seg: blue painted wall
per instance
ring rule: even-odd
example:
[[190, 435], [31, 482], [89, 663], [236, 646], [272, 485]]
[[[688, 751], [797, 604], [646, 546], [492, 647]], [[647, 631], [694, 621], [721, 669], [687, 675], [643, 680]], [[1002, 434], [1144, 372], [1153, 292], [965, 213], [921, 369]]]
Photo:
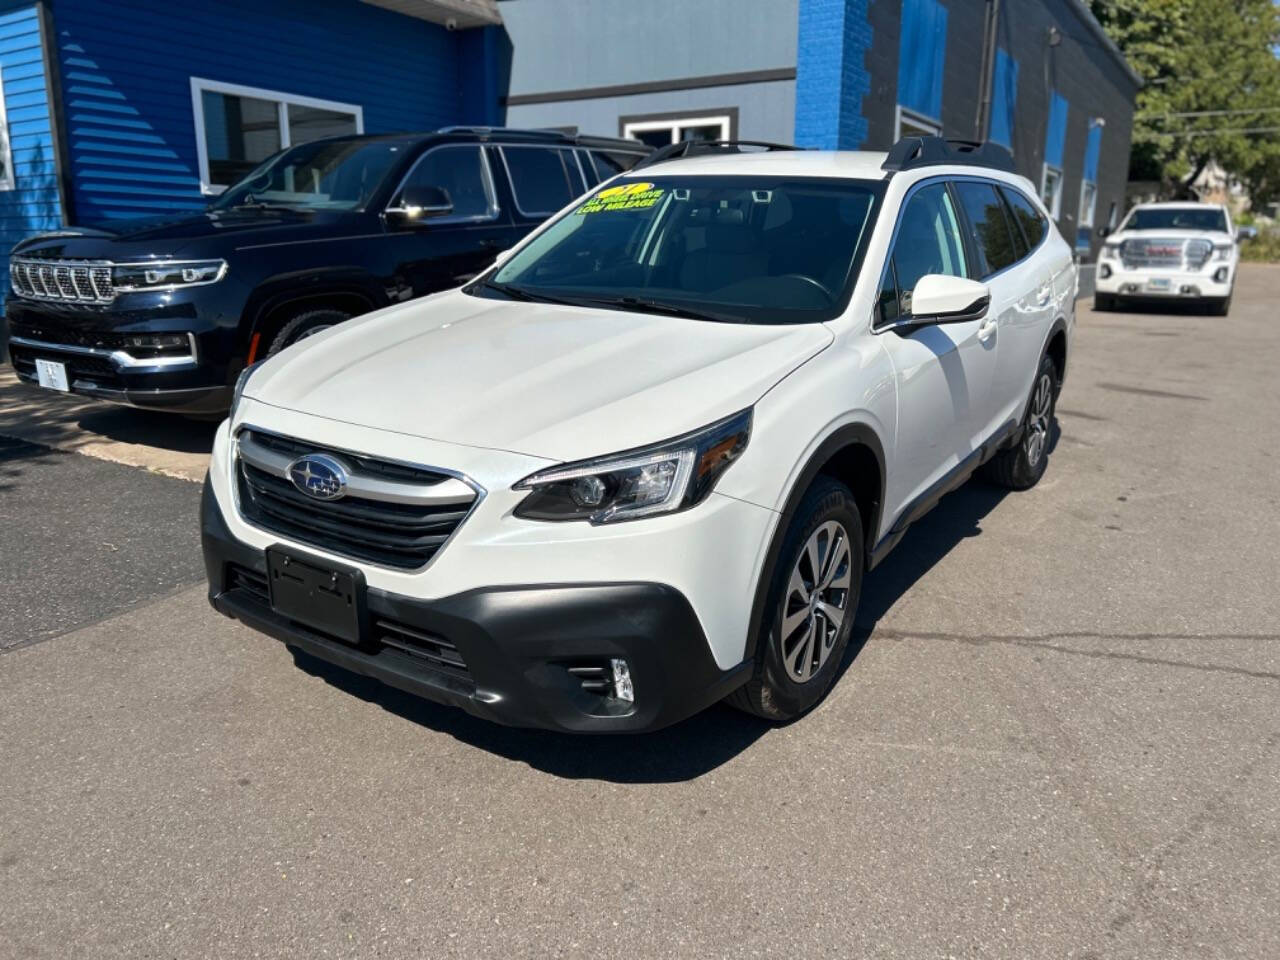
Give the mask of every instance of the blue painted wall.
[[1048, 115], [1045, 148], [1045, 163], [1061, 169], [1063, 165], [1069, 108], [1067, 100], [1054, 90], [1051, 94]]
[[0, 3], [0, 68], [3, 74], [3, 93], [7, 116], [15, 178], [15, 190], [0, 192], [0, 290], [8, 291], [7, 252], [13, 245], [31, 233], [58, 227], [61, 221], [49, 104], [42, 55], [39, 21], [34, 4], [17, 5]]
[[865, 60], [872, 41], [872, 32], [867, 15], [867, 0], [800, 0], [799, 23], [800, 44], [797, 57], [795, 141], [798, 145], [823, 149], [857, 149], [867, 137], [867, 123], [862, 111], [862, 99], [870, 90], [870, 79]]
[[1006, 147], [1012, 149], [1012, 135], [1017, 99], [1018, 63], [1003, 49], [998, 49], [996, 55], [989, 139]]
[[898, 104], [930, 118], [941, 119], [942, 93], [948, 11], [936, 0], [903, 0], [899, 51]]
[[205, 202], [200, 193], [190, 82], [191, 76], [362, 105], [365, 132], [432, 129], [446, 124], [499, 120], [496, 85], [484, 73], [500, 65], [501, 50], [487, 51], [481, 35], [473, 31], [451, 33], [439, 26], [351, 0], [233, 0], [175, 5], [164, 0], [56, 0], [54, 17], [73, 181], [75, 218], [78, 222], [199, 209]]
[[1088, 134], [1083, 171], [1083, 180], [1096, 182], [1098, 178], [1098, 171], [1103, 130], [1102, 126], [1092, 125]]

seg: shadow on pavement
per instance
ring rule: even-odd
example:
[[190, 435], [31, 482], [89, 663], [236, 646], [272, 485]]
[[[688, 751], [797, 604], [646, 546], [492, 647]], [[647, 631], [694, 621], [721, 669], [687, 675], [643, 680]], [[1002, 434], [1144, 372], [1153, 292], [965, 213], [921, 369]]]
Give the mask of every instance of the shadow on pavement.
[[0, 494], [14, 487], [29, 467], [35, 465], [44, 465], [58, 456], [57, 452], [49, 448], [35, 444], [0, 436]]
[[149, 411], [125, 407], [106, 406], [83, 413], [78, 420], [78, 426], [88, 433], [126, 443], [144, 445], [182, 453], [208, 454], [212, 449], [214, 437], [219, 426], [218, 421], [190, 419], [177, 414]]

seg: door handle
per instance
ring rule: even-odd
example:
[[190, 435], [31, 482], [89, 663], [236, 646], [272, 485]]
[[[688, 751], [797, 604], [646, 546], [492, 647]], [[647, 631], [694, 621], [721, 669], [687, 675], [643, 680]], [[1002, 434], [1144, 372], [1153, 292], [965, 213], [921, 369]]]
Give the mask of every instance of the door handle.
[[1050, 284], [1044, 284], [1037, 293], [1037, 306], [1042, 307], [1047, 306], [1050, 302], [1052, 298], [1053, 292], [1052, 288]]
[[985, 343], [993, 337], [997, 331], [997, 323], [995, 319], [988, 317], [982, 323], [979, 327], [977, 332], [977, 336], [980, 341]]

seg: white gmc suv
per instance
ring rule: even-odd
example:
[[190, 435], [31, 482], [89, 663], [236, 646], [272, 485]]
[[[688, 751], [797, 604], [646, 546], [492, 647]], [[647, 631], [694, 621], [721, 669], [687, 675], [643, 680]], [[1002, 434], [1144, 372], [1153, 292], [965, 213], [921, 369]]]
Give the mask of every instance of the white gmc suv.
[[815, 705], [832, 685], [853, 631], [862, 579], [923, 513], [980, 467], [1005, 487], [1030, 488], [1046, 470], [1056, 400], [1070, 354], [1076, 282], [1071, 250], [1002, 148], [916, 137], [880, 154], [741, 149], [739, 144], [676, 145], [569, 206], [464, 288], [384, 309], [316, 335], [245, 371], [231, 415], [218, 431], [203, 503], [203, 545], [214, 608], [319, 659], [499, 722], [574, 731], [637, 731], [673, 723], [722, 698], [765, 717], [785, 721]]
[[1118, 230], [1108, 236], [1100, 254], [1096, 277], [1095, 308], [1103, 311], [1117, 308], [1129, 299], [1177, 299], [1198, 301], [1214, 313], [1224, 317], [1229, 311], [1239, 253], [1228, 210], [1223, 205], [1171, 202], [1136, 205]]

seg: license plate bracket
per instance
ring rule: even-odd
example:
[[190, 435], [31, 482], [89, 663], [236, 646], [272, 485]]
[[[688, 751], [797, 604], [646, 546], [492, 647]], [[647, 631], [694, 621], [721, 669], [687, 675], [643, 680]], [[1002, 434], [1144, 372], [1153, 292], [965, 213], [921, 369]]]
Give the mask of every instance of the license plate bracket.
[[266, 555], [270, 602], [273, 611], [306, 627], [353, 645], [360, 645], [366, 621], [366, 585], [362, 571], [303, 556], [274, 546], [266, 549]]
[[69, 385], [66, 365], [60, 362], [43, 359], [35, 359], [35, 365], [38, 385], [42, 387], [62, 392], [69, 392]]

